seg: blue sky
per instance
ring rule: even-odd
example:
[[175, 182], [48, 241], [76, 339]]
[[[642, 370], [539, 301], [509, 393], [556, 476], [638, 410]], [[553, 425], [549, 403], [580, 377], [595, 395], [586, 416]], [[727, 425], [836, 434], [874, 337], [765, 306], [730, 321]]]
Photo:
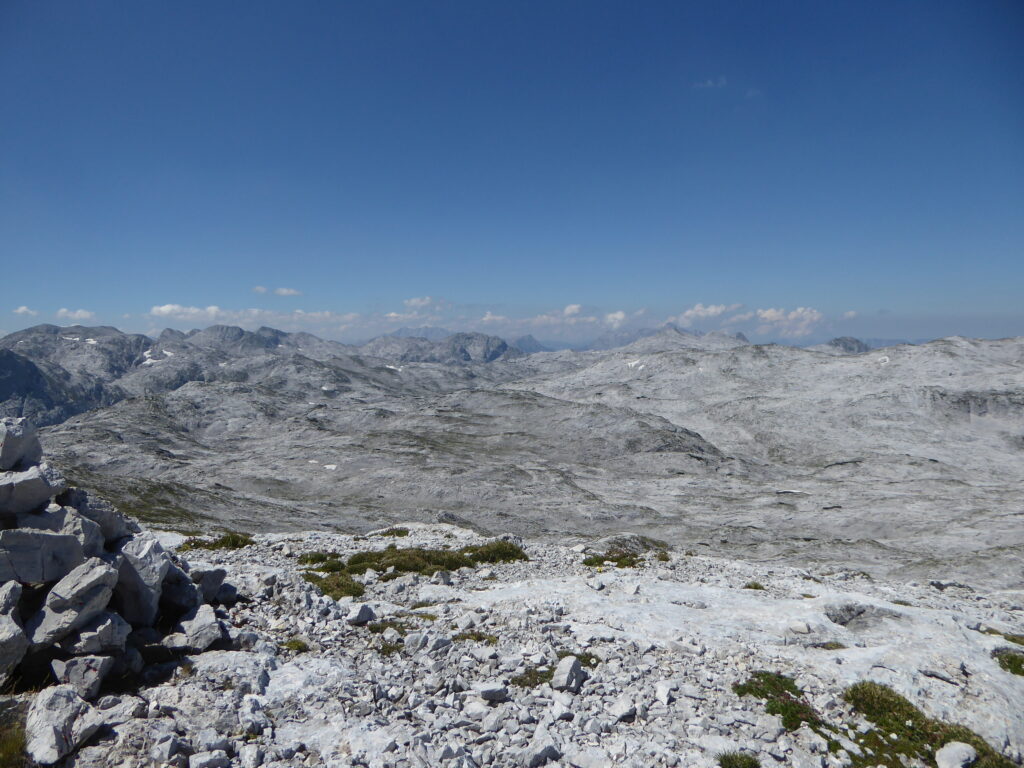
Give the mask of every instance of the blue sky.
[[730, 327], [762, 340], [804, 341], [841, 334], [896, 337], [1024, 335], [1024, 5], [1019, 2], [509, 2], [5, 2], [0, 11], [0, 331], [43, 322], [103, 323], [141, 331], [224, 322], [310, 330], [351, 341], [402, 326], [431, 324], [569, 341], [672, 318], [697, 330]]

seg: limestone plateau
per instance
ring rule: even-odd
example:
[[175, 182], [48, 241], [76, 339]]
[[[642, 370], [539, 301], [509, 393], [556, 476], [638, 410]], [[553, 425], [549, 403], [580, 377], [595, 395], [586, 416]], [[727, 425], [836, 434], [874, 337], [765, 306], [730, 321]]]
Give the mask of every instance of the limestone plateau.
[[605, 766], [1010, 767], [1024, 760], [1024, 495], [1024, 340], [950, 339], [874, 350], [850, 338], [809, 349], [751, 343], [727, 334], [694, 335], [669, 327], [608, 350], [533, 352], [485, 335], [393, 336], [356, 348], [302, 334], [220, 327], [150, 338], [107, 328], [39, 326], [0, 339], [0, 661], [4, 742], [46, 766]]

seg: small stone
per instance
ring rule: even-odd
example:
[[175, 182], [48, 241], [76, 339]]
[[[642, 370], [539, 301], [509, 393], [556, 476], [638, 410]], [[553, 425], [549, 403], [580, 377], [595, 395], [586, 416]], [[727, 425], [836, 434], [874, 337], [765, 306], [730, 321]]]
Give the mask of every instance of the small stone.
[[954, 741], [946, 744], [935, 753], [935, 757], [937, 768], [965, 768], [975, 762], [977, 755], [975, 748], [968, 744]]
[[376, 620], [376, 614], [368, 604], [364, 603], [360, 603], [352, 606], [347, 615], [346, 620], [350, 625], [361, 626]]
[[230, 764], [230, 760], [226, 753], [222, 750], [215, 750], [193, 754], [189, 757], [188, 768], [229, 768]]
[[560, 660], [555, 669], [550, 686], [556, 690], [564, 690], [577, 693], [586, 679], [586, 673], [575, 656], [566, 656]]
[[499, 681], [487, 681], [477, 682], [473, 684], [473, 689], [483, 700], [491, 702], [500, 702], [505, 701], [508, 695], [507, 687]]

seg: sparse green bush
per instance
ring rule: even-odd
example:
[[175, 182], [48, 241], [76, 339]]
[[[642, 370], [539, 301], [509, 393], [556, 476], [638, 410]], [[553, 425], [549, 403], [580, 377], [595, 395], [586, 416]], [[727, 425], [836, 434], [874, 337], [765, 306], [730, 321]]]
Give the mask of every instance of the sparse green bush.
[[813, 645], [812, 647], [825, 650], [841, 650], [847, 647], [843, 643], [836, 641], [828, 641]]
[[291, 638], [282, 644], [282, 647], [288, 650], [300, 653], [304, 653], [309, 651], [309, 646], [305, 641], [299, 638]]
[[760, 590], [762, 591], [766, 589], [760, 582], [755, 581], [751, 581], [746, 583], [743, 587], [744, 589], [755, 590]]
[[375, 534], [375, 535], [386, 537], [407, 537], [410, 533], [409, 529], [401, 527], [393, 527]]
[[717, 753], [716, 759], [720, 768], [760, 768], [760, 761], [754, 756], [735, 751]]
[[784, 727], [788, 730], [795, 730], [805, 723], [814, 728], [822, 726], [823, 722], [817, 713], [806, 701], [793, 679], [777, 673], [766, 671], [757, 671], [744, 683], [733, 685], [733, 691], [739, 695], [750, 695], [767, 701], [766, 712], [780, 716]]
[[393, 629], [400, 634], [404, 636], [413, 626], [405, 622], [390, 619], [373, 622], [367, 625], [367, 629], [372, 633], [377, 634], [381, 634], [389, 629]]
[[1024, 635], [1005, 633], [990, 627], [982, 630], [983, 633], [1000, 637], [1010, 642], [1020, 645], [1024, 645]]
[[188, 539], [178, 547], [179, 551], [186, 551], [200, 549], [208, 550], [229, 549], [238, 549], [255, 544], [254, 540], [250, 535], [236, 532], [228, 532], [213, 540], [209, 540], [193, 537]]
[[480, 545], [474, 545], [463, 547], [460, 552], [475, 562], [492, 564], [519, 561], [528, 561], [529, 557], [520, 547], [510, 542], [502, 540], [496, 540]]
[[405, 646], [401, 643], [382, 642], [377, 649], [379, 654], [383, 656], [390, 655], [400, 650]]
[[606, 562], [610, 562], [619, 568], [634, 568], [641, 564], [643, 558], [638, 554], [624, 550], [612, 549], [602, 554], [597, 554], [589, 556], [582, 561], [585, 566], [596, 567], [603, 566]]

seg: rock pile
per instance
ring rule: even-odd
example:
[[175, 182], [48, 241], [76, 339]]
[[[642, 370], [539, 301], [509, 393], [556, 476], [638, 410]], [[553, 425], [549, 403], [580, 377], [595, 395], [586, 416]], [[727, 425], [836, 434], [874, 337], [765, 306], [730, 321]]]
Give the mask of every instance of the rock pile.
[[226, 573], [220, 569], [191, 569], [185, 561], [165, 550], [153, 535], [103, 501], [82, 490], [68, 487], [60, 473], [43, 461], [38, 435], [24, 419], [0, 419], [0, 624], [0, 684], [17, 691], [57, 683], [36, 697], [28, 717], [29, 753], [40, 763], [51, 764], [66, 756], [100, 727], [125, 714], [110, 701], [103, 710], [88, 704], [106, 688], [121, 689], [158, 676], [177, 653], [203, 651], [222, 639], [225, 629], [208, 602], [215, 598]]

